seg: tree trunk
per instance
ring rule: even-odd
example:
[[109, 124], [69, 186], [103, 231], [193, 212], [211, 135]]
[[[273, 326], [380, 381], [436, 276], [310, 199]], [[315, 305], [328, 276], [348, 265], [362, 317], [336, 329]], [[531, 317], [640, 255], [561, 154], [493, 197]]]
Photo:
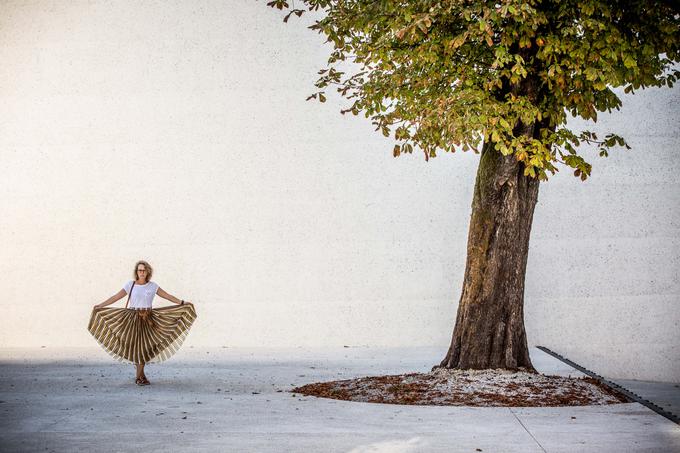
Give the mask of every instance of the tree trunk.
[[463, 286], [451, 345], [446, 356], [439, 366], [447, 368], [476, 369], [499, 368], [515, 370], [522, 367], [534, 371], [529, 355], [524, 324], [523, 308], [525, 275], [532, 218], [538, 195], [539, 180], [523, 175], [524, 164], [516, 160], [515, 155], [504, 156], [493, 148], [493, 143], [488, 142], [483, 146], [476, 178], [468, 238], [466, 267]]

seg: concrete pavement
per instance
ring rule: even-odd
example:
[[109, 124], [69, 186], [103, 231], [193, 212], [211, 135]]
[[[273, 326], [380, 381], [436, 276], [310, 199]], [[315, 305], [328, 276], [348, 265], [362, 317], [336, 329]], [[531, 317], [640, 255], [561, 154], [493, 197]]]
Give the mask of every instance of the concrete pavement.
[[[304, 383], [369, 375], [427, 371], [446, 351], [430, 348], [386, 349], [356, 347], [331, 349], [202, 349], [186, 347], [166, 363], [147, 366], [147, 375], [153, 384], [142, 388], [133, 384], [134, 366], [113, 362], [103, 351], [92, 349], [52, 350], [48, 348], [36, 350], [0, 349], [0, 445], [2, 451], [170, 451], [423, 452], [680, 452], [680, 427], [638, 403], [599, 406], [556, 408], [493, 408], [400, 406], [330, 400], [290, 394], [287, 390]], [[537, 349], [530, 351], [536, 368], [547, 374], [582, 376], [579, 372]]]

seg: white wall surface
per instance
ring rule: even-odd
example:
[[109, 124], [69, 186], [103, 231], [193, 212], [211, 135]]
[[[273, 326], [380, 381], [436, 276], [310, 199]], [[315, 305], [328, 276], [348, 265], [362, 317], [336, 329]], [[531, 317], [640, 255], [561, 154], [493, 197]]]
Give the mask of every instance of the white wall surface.
[[[420, 155], [391, 158], [391, 141], [374, 132], [369, 120], [337, 113], [346, 103], [332, 95], [326, 104], [304, 102], [329, 51], [322, 38], [294, 19], [287, 25], [262, 1], [203, 2], [7, 1], [0, 4], [0, 289], [3, 312], [0, 347], [94, 346], [86, 327], [91, 307], [121, 289], [137, 259], [148, 259], [156, 269], [154, 280], [170, 293], [195, 302], [199, 317], [187, 342], [199, 346], [384, 346], [441, 345], [443, 355], [448, 345], [463, 277], [471, 198], [478, 156], [470, 152], [445, 155], [426, 163]], [[621, 132], [634, 150], [615, 152], [606, 160], [593, 156], [593, 177], [583, 184], [564, 170], [541, 187], [533, 226], [526, 286], [526, 318], [529, 343], [547, 346], [605, 375], [674, 381], [680, 377], [680, 260], [680, 253], [678, 90], [651, 90], [625, 98], [623, 111], [601, 118], [594, 130]]]

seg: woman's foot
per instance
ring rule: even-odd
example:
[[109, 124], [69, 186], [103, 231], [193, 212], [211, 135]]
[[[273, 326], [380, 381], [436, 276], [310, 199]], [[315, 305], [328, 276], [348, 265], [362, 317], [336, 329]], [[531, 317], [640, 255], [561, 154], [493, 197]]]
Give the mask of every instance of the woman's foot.
[[139, 385], [150, 385], [150, 383], [146, 377], [147, 376], [142, 376], [141, 380], [141, 384]]
[[142, 378], [136, 378], [135, 381], [136, 384], [142, 386], [140, 385], [144, 385], [143, 382]]

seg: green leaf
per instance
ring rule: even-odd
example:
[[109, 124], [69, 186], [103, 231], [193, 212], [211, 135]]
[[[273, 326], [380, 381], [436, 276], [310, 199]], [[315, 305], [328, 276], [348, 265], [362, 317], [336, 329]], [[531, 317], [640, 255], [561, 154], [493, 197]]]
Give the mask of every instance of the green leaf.
[[[473, 0], [462, 2], [426, 2], [411, 0], [351, 1], [329, 0], [298, 0], [292, 10], [285, 0], [274, 0], [266, 4], [299, 16], [305, 10], [317, 11], [312, 28], [332, 44], [326, 69], [319, 71], [316, 86], [320, 91], [332, 86], [353, 104], [340, 112], [368, 117], [386, 137], [394, 126], [400, 154], [419, 147], [427, 160], [439, 150], [479, 149], [483, 140], [490, 140], [499, 152], [517, 157], [542, 180], [560, 164], [578, 170], [577, 177], [587, 178], [591, 167], [579, 155], [581, 143], [594, 147], [606, 158], [612, 145], [630, 148], [622, 137], [583, 135], [570, 129], [569, 115], [596, 122], [599, 112], [609, 112], [622, 106], [618, 87], [631, 94], [645, 88], [672, 86], [678, 79], [680, 17], [672, 3], [641, 0], [634, 2], [557, 2], [548, 7], [546, 3], [515, 1], [492, 3]], [[326, 102], [326, 93], [319, 91], [308, 98]]]

